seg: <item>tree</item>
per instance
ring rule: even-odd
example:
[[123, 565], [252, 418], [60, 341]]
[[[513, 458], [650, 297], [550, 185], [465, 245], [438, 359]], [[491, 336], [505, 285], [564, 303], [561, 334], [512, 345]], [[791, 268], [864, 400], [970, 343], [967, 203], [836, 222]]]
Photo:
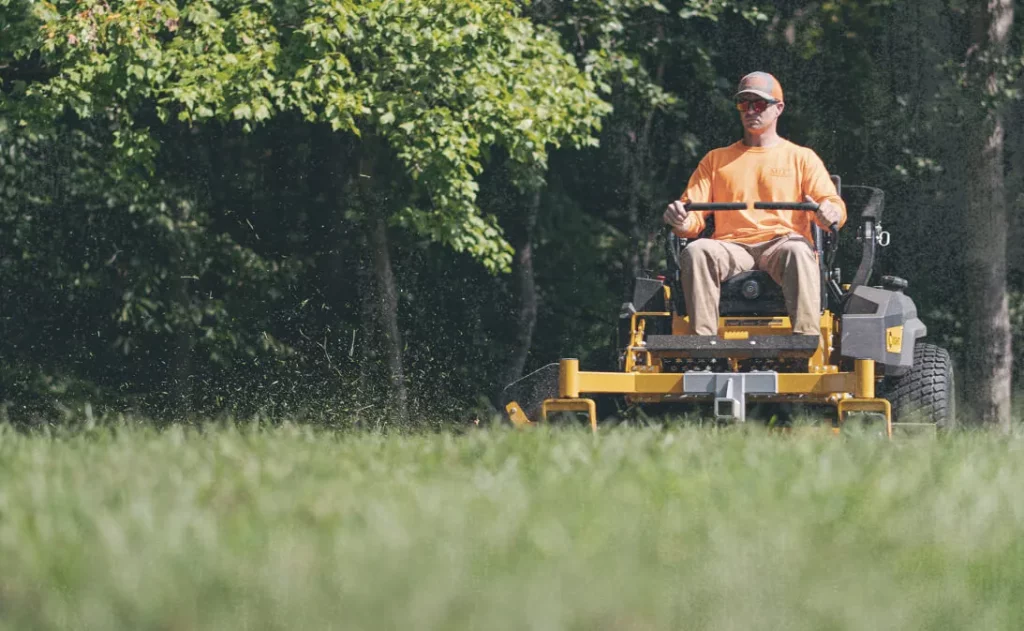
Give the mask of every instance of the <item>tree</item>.
[[[739, 130], [729, 96], [738, 77], [755, 68], [776, 71], [787, 90], [783, 135], [814, 148], [846, 182], [877, 184], [887, 192], [885, 223], [895, 244], [882, 252], [879, 272], [904, 275], [931, 336], [960, 356], [989, 343], [973, 336], [982, 300], [948, 300], [952, 279], [967, 289], [966, 210], [1000, 160], [964, 160], [983, 153], [998, 114], [1006, 131], [1003, 162], [1020, 173], [1020, 140], [1002, 103], [1016, 98], [1020, 33], [1011, 31], [1005, 56], [971, 45], [972, 8], [961, 0], [781, 1], [760, 8], [743, 0], [391, 1], [208, 0], [0, 2], [0, 386], [7, 397], [57, 409], [82, 396], [185, 412], [205, 407], [288, 412], [303, 405], [364, 422], [363, 406], [389, 401], [394, 417], [422, 418], [428, 409], [456, 410], [539, 363], [577, 355], [586, 366], [604, 367], [617, 309], [637, 270], [659, 266], [651, 238], [664, 202], [677, 195], [703, 151], [734, 141]], [[851, 228], [847, 233], [844, 267], [857, 258]], [[1020, 314], [1010, 299], [1011, 333], [1020, 335]], [[1019, 273], [1004, 285], [1012, 297], [1021, 290]], [[996, 94], [985, 93], [987, 77], [997, 78]], [[1013, 178], [1002, 177], [1008, 195], [1016, 195]]]
[[[405, 399], [396, 285], [391, 272], [389, 231], [396, 226], [473, 257], [494, 273], [509, 269], [513, 252], [494, 216], [477, 207], [477, 181], [492, 152], [500, 149], [516, 167], [518, 188], [537, 188], [547, 164], [548, 148], [567, 142], [578, 147], [597, 144], [591, 134], [608, 108], [595, 93], [594, 83], [560, 47], [554, 33], [523, 18], [512, 0], [459, 1], [427, 0], [352, 2], [345, 0], [323, 2], [230, 0], [108, 2], [65, 0], [34, 5], [30, 16], [20, 6], [5, 8], [21, 39], [9, 48], [20, 64], [43, 68], [43, 74], [15, 85], [0, 114], [14, 125], [11, 135], [42, 135], [60, 125], [79, 127], [91, 124], [100, 143], [117, 151], [112, 171], [102, 177], [132, 198], [140, 190], [155, 190], [151, 182], [160, 149], [155, 139], [165, 129], [241, 125], [247, 130], [300, 118], [310, 125], [324, 124], [350, 138], [356, 149], [338, 159], [337, 173], [347, 182], [340, 189], [351, 194], [337, 210], [373, 244], [374, 282], [390, 375], [399, 403]], [[180, 283], [168, 290], [179, 303], [187, 298]], [[192, 346], [183, 339], [176, 347], [190, 353]]]
[[963, 84], [967, 91], [965, 97], [968, 112], [966, 134], [969, 176], [968, 218], [966, 222], [965, 275], [965, 295], [969, 310], [966, 344], [966, 393], [969, 406], [979, 422], [995, 425], [1008, 432], [1010, 426], [1010, 405], [1012, 374], [1012, 353], [1007, 281], [1007, 189], [1004, 177], [1004, 149], [1007, 76], [1014, 76], [1008, 56], [1014, 13], [1014, 0], [987, 0], [969, 4], [970, 42], [964, 62]]

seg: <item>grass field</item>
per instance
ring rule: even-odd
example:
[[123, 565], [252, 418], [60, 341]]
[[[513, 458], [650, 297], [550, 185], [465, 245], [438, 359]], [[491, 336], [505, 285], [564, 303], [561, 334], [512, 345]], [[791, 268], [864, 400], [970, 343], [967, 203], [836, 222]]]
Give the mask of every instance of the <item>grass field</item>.
[[1024, 620], [1024, 441], [980, 434], [884, 442], [866, 435], [841, 438], [766, 435], [750, 431], [619, 429], [596, 436], [577, 430], [498, 431], [401, 436], [321, 432], [306, 428], [187, 430], [124, 427], [47, 436], [0, 429], [0, 628], [9, 629], [902, 629], [1021, 629]]

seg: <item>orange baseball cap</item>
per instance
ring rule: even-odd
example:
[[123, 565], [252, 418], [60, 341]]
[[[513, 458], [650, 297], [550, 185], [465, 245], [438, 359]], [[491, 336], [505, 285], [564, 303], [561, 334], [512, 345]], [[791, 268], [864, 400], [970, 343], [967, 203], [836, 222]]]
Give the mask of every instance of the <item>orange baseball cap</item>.
[[783, 101], [783, 92], [780, 84], [774, 76], [765, 72], [757, 71], [746, 75], [740, 80], [737, 93], [733, 96], [736, 98], [744, 94], [753, 94], [768, 100]]

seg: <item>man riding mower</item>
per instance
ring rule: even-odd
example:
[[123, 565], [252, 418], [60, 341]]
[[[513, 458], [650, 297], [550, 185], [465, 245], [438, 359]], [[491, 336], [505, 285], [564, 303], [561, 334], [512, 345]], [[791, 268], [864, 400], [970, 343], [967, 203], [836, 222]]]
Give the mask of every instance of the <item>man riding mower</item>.
[[952, 423], [954, 408], [952, 365], [944, 349], [918, 342], [926, 331], [911, 299], [903, 294], [907, 281], [883, 276], [880, 286], [868, 286], [879, 241], [888, 238], [879, 225], [883, 204], [882, 191], [862, 186], [872, 194], [861, 215], [862, 261], [850, 285], [843, 285], [834, 263], [838, 230], [847, 220], [839, 179], [830, 177], [816, 153], [779, 137], [776, 124], [784, 108], [782, 88], [773, 76], [759, 71], [743, 77], [735, 97], [744, 130], [743, 141], [709, 152], [700, 162], [680, 200], [670, 203], [662, 218], [673, 230], [667, 238], [667, 275], [637, 279], [632, 302], [622, 305], [619, 372], [583, 372], [572, 358], [545, 367], [505, 388], [503, 405], [515, 424], [527, 424], [556, 411], [585, 412], [596, 429], [596, 396], [619, 395], [629, 404], [657, 405], [709, 400], [717, 420], [745, 421], [747, 400], [834, 406], [833, 428], [839, 429], [850, 412], [880, 415], [890, 436], [893, 421], [944, 426]]

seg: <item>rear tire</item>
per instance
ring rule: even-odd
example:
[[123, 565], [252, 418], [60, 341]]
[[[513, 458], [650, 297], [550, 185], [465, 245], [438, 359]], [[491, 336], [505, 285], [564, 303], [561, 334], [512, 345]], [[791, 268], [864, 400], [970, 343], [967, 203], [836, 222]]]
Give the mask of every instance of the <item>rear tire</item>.
[[948, 352], [942, 348], [928, 343], [920, 343], [915, 346], [913, 365], [904, 375], [886, 381], [883, 395], [892, 405], [892, 419], [894, 423], [932, 423], [939, 431], [952, 429], [956, 423], [956, 403], [953, 365]]

